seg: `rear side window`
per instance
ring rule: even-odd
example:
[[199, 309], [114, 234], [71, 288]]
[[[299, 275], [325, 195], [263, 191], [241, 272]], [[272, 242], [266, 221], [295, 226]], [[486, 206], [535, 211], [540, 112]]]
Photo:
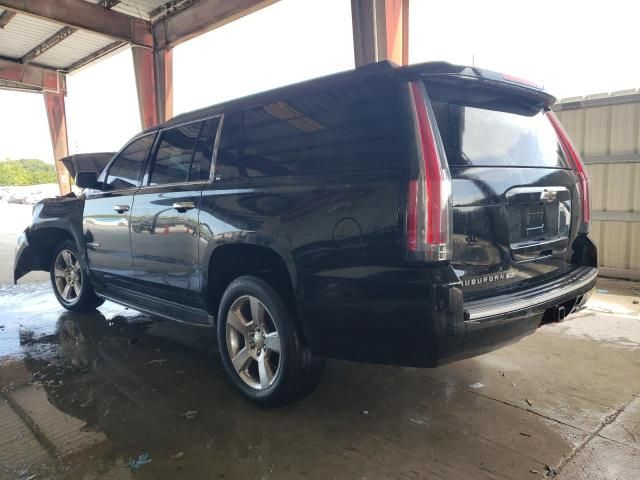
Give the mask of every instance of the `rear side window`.
[[471, 166], [516, 166], [565, 168], [569, 167], [552, 125], [542, 112], [529, 116], [438, 101], [431, 101], [440, 134], [443, 141], [449, 165]]
[[218, 118], [195, 122], [165, 130], [161, 134], [150, 176], [150, 185], [170, 184], [191, 181], [205, 180], [209, 178], [209, 174], [218, 122]]
[[209, 179], [214, 148], [217, 133], [219, 124], [219, 117], [206, 120], [202, 126], [194, 154], [189, 176], [189, 181], [196, 181], [200, 180], [204, 181]]
[[140, 172], [156, 134], [150, 134], [139, 138], [130, 143], [116, 158], [110, 166], [105, 184], [111, 189], [116, 190], [136, 187], [140, 185], [139, 180]]
[[157, 185], [184, 182], [188, 180], [192, 160], [195, 146], [202, 126], [202, 122], [195, 122], [183, 126], [169, 129], [162, 132], [159, 145], [152, 168], [150, 179], [150, 185]]
[[409, 118], [404, 91], [397, 83], [374, 81], [368, 83], [279, 101], [248, 109], [225, 119], [215, 172], [223, 178], [278, 176], [401, 168], [406, 160], [411, 129], [408, 125]]

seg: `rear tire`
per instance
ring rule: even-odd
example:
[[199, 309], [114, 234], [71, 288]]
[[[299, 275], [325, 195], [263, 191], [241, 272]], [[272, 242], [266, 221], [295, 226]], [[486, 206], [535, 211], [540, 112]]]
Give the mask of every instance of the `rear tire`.
[[300, 399], [311, 393], [319, 383], [324, 366], [324, 360], [313, 357], [311, 351], [302, 344], [299, 330], [289, 310], [274, 289], [261, 279], [251, 276], [242, 276], [232, 282], [223, 294], [218, 313], [217, 327], [218, 347], [224, 369], [231, 382], [245, 397], [263, 406], [280, 406]]
[[83, 272], [79, 262], [79, 255], [75, 244], [70, 240], [66, 240], [56, 247], [50, 269], [50, 278], [54, 293], [59, 303], [66, 309], [72, 311], [92, 311], [104, 303], [104, 300], [96, 295], [91, 281]]

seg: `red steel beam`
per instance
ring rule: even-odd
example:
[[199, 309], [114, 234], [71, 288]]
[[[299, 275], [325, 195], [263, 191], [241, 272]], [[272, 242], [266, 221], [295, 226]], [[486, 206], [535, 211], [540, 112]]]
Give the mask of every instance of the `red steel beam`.
[[279, 0], [235, 0], [231, 1], [211, 0], [200, 0], [183, 10], [159, 20], [153, 27], [153, 36], [157, 49], [170, 48], [201, 34], [214, 29], [277, 2]]
[[68, 172], [59, 160], [68, 155], [68, 144], [65, 103], [64, 96], [66, 92], [66, 76], [54, 70], [27, 64], [23, 64], [0, 58], [0, 81], [8, 82], [8, 86], [12, 88], [41, 91], [43, 92], [45, 106], [54, 156], [57, 179], [61, 194], [70, 193], [70, 180]]
[[359, 66], [383, 60], [389, 60], [405, 66], [408, 62], [409, 7], [409, 0], [351, 0], [355, 64]]
[[408, 38], [409, 28], [408, 24], [409, 18], [409, 0], [387, 0], [385, 3], [386, 39], [386, 58], [399, 64], [404, 65], [408, 64]]
[[158, 122], [161, 123], [173, 117], [173, 51], [169, 48], [154, 51], [154, 71], [156, 82], [156, 100], [158, 115]]
[[60, 160], [68, 155], [68, 142], [66, 118], [65, 101], [63, 93], [45, 91], [43, 93], [54, 157], [57, 179], [61, 195], [65, 195], [71, 191], [71, 186], [69, 174]]
[[140, 117], [142, 128], [145, 129], [154, 126], [158, 124], [158, 115], [156, 99], [156, 86], [154, 68], [154, 55], [152, 51], [143, 48], [133, 47], [132, 52], [136, 85], [137, 91]]
[[66, 93], [66, 82], [64, 74], [60, 73], [55, 70], [28, 64], [21, 64], [15, 61], [4, 59], [0, 59], [0, 80], [14, 83], [19, 88], [21, 84], [31, 90], [35, 89], [45, 91]]
[[82, 0], [0, 0], [0, 8], [38, 17], [60, 23], [78, 29], [82, 29], [101, 34], [136, 45], [152, 48], [153, 42], [150, 23], [146, 21]]
[[153, 52], [147, 49], [137, 47], [133, 47], [132, 52], [141, 123], [143, 129], [149, 128], [165, 121], [173, 116], [173, 66], [171, 49], [163, 49]]

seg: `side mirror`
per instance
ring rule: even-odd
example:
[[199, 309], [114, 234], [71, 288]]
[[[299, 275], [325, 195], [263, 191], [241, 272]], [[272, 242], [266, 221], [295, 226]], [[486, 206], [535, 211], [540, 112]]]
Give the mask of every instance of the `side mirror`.
[[81, 188], [101, 189], [101, 182], [98, 182], [98, 176], [96, 172], [92, 171], [80, 171], [76, 173], [75, 181], [76, 185]]

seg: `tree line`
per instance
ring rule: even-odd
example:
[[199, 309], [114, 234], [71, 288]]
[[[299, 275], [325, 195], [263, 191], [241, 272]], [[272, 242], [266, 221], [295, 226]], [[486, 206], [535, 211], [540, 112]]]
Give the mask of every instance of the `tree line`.
[[8, 160], [0, 161], [0, 186], [21, 186], [52, 183], [56, 183], [56, 175], [54, 165], [42, 161], [38, 159], [28, 159]]

